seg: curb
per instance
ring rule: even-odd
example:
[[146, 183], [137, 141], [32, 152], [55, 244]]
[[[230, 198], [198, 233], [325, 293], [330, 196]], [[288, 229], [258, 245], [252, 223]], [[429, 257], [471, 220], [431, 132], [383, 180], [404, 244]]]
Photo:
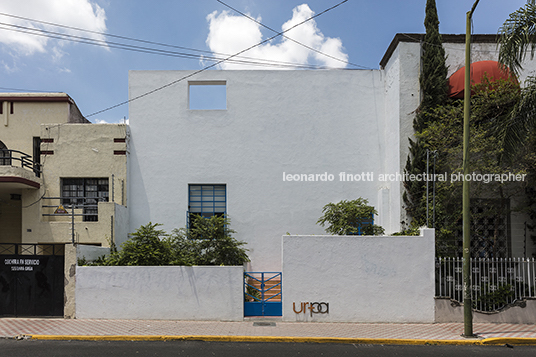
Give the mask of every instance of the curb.
[[536, 345], [536, 338], [498, 338], [476, 339], [452, 340], [414, 339], [393, 339], [371, 338], [347, 338], [325, 337], [298, 337], [276, 336], [236, 336], [214, 335], [98, 335], [94, 336], [76, 335], [21, 335], [19, 339], [52, 340], [104, 341], [195, 341], [218, 342], [276, 342], [299, 343], [335, 343], [358, 344], [389, 345], [507, 345]]

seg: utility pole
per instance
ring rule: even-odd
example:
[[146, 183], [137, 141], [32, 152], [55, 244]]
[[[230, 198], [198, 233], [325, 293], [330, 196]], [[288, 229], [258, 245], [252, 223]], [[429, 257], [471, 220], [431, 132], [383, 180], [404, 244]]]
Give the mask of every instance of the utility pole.
[[470, 228], [470, 181], [466, 179], [470, 174], [469, 169], [469, 141], [470, 135], [471, 85], [470, 80], [471, 58], [471, 23], [472, 15], [480, 0], [476, 0], [472, 7], [471, 11], [467, 12], [466, 24], [465, 61], [464, 107], [463, 144], [463, 172], [464, 176], [463, 185], [463, 197], [462, 202], [463, 208], [463, 264], [464, 320], [464, 337], [474, 337], [473, 331], [472, 310], [471, 285], [471, 259]]

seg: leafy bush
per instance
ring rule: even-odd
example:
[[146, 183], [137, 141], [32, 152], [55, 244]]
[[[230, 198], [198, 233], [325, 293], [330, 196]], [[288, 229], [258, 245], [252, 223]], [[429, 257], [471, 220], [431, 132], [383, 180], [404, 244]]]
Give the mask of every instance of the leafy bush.
[[105, 259], [105, 265], [140, 266], [152, 266], [169, 265], [171, 255], [170, 246], [168, 242], [166, 233], [162, 230], [156, 229], [161, 224], [152, 224], [150, 221], [148, 224], [140, 227], [133, 233], [131, 238], [121, 245], [122, 249], [111, 253], [109, 257]]
[[384, 234], [384, 229], [380, 226], [372, 224], [373, 215], [377, 213], [373, 206], [368, 206], [368, 200], [359, 197], [358, 199], [349, 201], [343, 200], [337, 203], [329, 203], [323, 207], [323, 216], [316, 222], [323, 227], [327, 224], [326, 232], [331, 234], [340, 235], [380, 235]]
[[207, 218], [199, 216], [194, 216], [189, 229], [174, 230], [170, 240], [173, 252], [175, 253], [173, 264], [196, 265], [241, 265], [245, 262], [249, 261], [245, 248], [241, 247], [247, 243], [236, 240], [232, 235], [235, 231], [229, 228], [230, 224], [230, 220], [226, 217], [214, 216]]
[[419, 236], [420, 234], [420, 228], [418, 227], [411, 227], [398, 232], [393, 233], [390, 235], [395, 236]]
[[[513, 300], [514, 294], [513, 287], [509, 284], [505, 284], [500, 286], [494, 291], [485, 293], [473, 301], [473, 308], [478, 310], [478, 309], [482, 308], [482, 311], [493, 311], [498, 310], [503, 308], [507, 305]], [[485, 285], [481, 287], [483, 291], [488, 291], [488, 287]]]
[[105, 259], [100, 259], [92, 265], [148, 266], [177, 265], [241, 265], [249, 260], [246, 249], [241, 247], [247, 243], [236, 240], [232, 235], [235, 231], [229, 228], [230, 222], [228, 218], [215, 216], [208, 218], [195, 216], [190, 228], [175, 229], [170, 236], [164, 231], [156, 228], [161, 225], [149, 223], [137, 229], [130, 239], [123, 243], [120, 250], [114, 251]]

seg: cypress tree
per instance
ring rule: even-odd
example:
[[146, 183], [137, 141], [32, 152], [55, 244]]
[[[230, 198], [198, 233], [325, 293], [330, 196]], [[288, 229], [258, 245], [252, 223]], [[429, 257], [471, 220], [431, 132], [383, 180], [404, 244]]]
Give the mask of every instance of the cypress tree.
[[[419, 79], [422, 93], [422, 100], [413, 123], [414, 130], [417, 134], [426, 128], [429, 119], [427, 112], [436, 106], [445, 104], [447, 100], [448, 86], [445, 51], [442, 45], [442, 40], [439, 30], [439, 22], [435, 0], [427, 0], [425, 19], [424, 23], [426, 31], [422, 45], [422, 52], [421, 56], [422, 68], [421, 74]], [[403, 199], [408, 216], [412, 219], [412, 226], [425, 224], [426, 206], [422, 207], [422, 198], [425, 194], [426, 183], [422, 181], [404, 181], [405, 191], [403, 195]], [[405, 168], [406, 174], [423, 174], [426, 169], [426, 152], [424, 143], [410, 139], [409, 153]]]
[[420, 78], [420, 83], [423, 96], [421, 105], [421, 109], [425, 110], [440, 105], [445, 104], [447, 97], [448, 87], [445, 51], [442, 45], [442, 39], [439, 30], [439, 23], [435, 0], [427, 0], [426, 7], [426, 14], [424, 23], [426, 31], [422, 45], [422, 72]]

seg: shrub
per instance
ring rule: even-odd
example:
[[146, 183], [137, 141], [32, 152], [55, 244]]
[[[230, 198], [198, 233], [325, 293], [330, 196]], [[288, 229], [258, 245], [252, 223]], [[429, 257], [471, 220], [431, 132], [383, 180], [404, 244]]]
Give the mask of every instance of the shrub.
[[148, 224], [140, 227], [136, 232], [132, 233], [132, 237], [121, 245], [122, 250], [112, 252], [106, 260], [104, 265], [123, 265], [146, 266], [152, 266], [169, 265], [171, 256], [170, 246], [166, 238], [166, 233], [162, 230], [156, 229], [161, 224], [152, 224], [150, 221]]
[[236, 232], [229, 228], [230, 222], [228, 218], [215, 216], [208, 218], [195, 216], [190, 228], [175, 229], [170, 236], [164, 231], [156, 228], [161, 225], [149, 223], [137, 229], [130, 239], [123, 243], [120, 250], [112, 252], [107, 258], [97, 261], [92, 265], [148, 266], [175, 265], [241, 265], [249, 260], [245, 247], [241, 247], [247, 243], [236, 240], [231, 234]]
[[179, 263], [193, 265], [241, 265], [245, 262], [249, 261], [245, 248], [241, 247], [247, 243], [236, 240], [232, 235], [235, 231], [229, 228], [230, 222], [229, 217], [219, 216], [213, 216], [209, 218], [205, 218], [197, 215], [193, 217], [190, 227], [188, 229], [174, 230], [170, 240], [174, 254], [174, 264]]
[[343, 200], [337, 203], [329, 203], [323, 207], [323, 216], [316, 222], [323, 227], [327, 224], [326, 232], [335, 235], [383, 235], [385, 230], [381, 227], [372, 223], [373, 215], [377, 213], [373, 206], [368, 206], [368, 200], [359, 197], [358, 199], [349, 201]]

